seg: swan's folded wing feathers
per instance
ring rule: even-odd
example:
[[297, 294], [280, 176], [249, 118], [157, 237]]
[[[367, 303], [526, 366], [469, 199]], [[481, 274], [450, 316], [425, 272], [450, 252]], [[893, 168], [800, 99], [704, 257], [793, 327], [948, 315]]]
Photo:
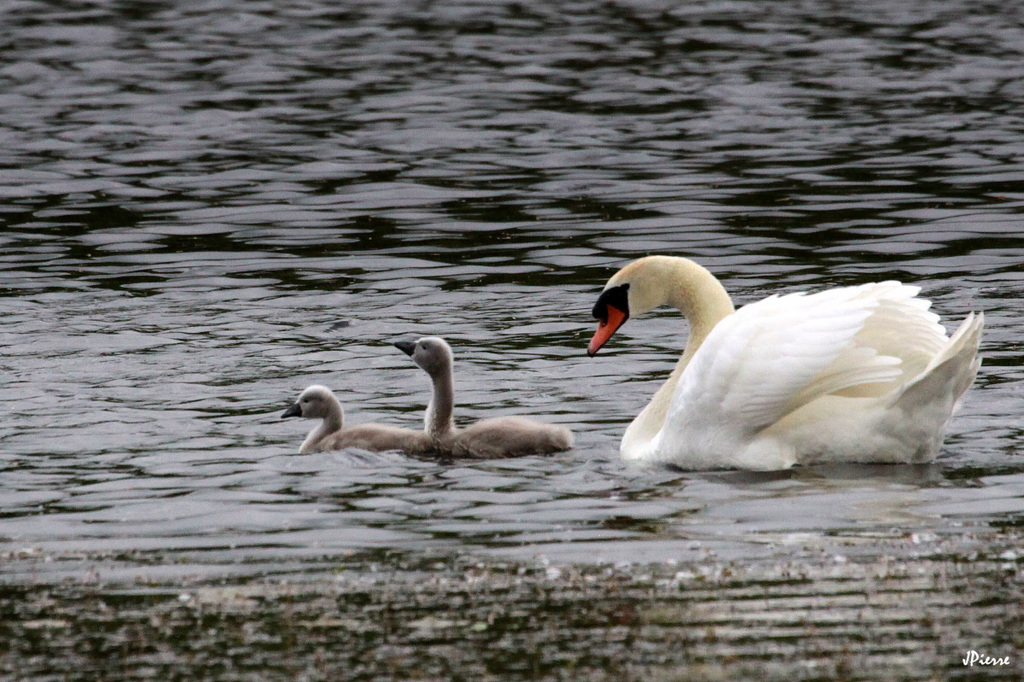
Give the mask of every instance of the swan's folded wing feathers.
[[854, 340], [857, 345], [872, 348], [879, 354], [900, 358], [903, 362], [903, 382], [908, 381], [921, 374], [948, 341], [945, 330], [939, 322], [939, 316], [927, 310], [927, 302], [920, 299], [906, 300], [887, 299], [880, 300], [878, 306]]
[[899, 358], [880, 354], [875, 349], [849, 344], [829, 366], [793, 396], [785, 412], [791, 411], [819, 397], [829, 394], [836, 394], [848, 397], [871, 397], [881, 393], [892, 391], [895, 387], [893, 383], [903, 375], [902, 362]]
[[795, 294], [767, 299], [744, 307], [718, 324], [694, 356], [680, 380], [666, 424], [675, 423], [692, 430], [702, 424], [713, 429], [714, 422], [741, 425], [744, 430], [755, 431], [774, 423], [804, 403], [826, 393], [861, 383], [887, 381], [900, 374], [899, 359], [879, 355], [870, 348], [859, 348], [852, 342], [878, 304], [877, 299], [851, 288], [810, 296]]

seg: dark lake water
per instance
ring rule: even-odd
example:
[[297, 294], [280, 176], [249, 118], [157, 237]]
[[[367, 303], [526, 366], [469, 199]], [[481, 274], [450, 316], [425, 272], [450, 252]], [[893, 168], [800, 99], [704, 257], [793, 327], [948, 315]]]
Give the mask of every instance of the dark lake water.
[[[850, 552], [878, 537], [911, 551], [1024, 524], [1021, 360], [1024, 230], [1024, 4], [952, 1], [864, 2], [244, 2], [224, 0], [182, 3], [0, 2], [0, 537], [6, 580], [199, 576], [317, 574], [359, 557], [443, 551], [554, 563], [755, 559], [804, 552]], [[688, 255], [713, 270], [740, 304], [772, 294], [894, 278], [919, 285], [949, 327], [973, 310], [985, 312], [984, 366], [934, 465], [919, 467], [813, 467], [772, 475], [638, 471], [618, 461], [618, 440], [683, 349], [685, 323], [672, 311], [630, 323], [602, 356], [586, 358], [591, 306], [606, 279], [629, 259], [652, 253]], [[279, 417], [304, 386], [322, 382], [337, 390], [350, 419], [419, 427], [428, 381], [391, 342], [424, 334], [445, 335], [455, 348], [460, 420], [518, 412], [572, 427], [576, 449], [550, 458], [448, 464], [364, 453], [294, 454], [311, 424]]]

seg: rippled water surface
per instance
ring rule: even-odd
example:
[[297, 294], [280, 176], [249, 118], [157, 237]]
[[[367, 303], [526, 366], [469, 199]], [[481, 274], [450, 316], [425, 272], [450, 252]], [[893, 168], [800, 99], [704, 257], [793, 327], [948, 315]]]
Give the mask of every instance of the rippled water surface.
[[[1020, 358], [1024, 189], [1024, 10], [1015, 3], [647, 2], [222, 2], [181, 3], [0, 3], [0, 368], [0, 512], [8, 578], [83, 576], [104, 556], [103, 577], [315, 573], [365, 553], [440, 551], [566, 562], [755, 559], [808, 547], [849, 552], [880, 537], [915, 548], [1024, 523]], [[689, 255], [717, 273], [739, 304], [781, 292], [896, 278], [919, 285], [950, 327], [973, 309], [985, 311], [984, 367], [935, 464], [922, 467], [814, 467], [772, 475], [636, 471], [618, 461], [618, 439], [680, 354], [686, 326], [673, 311], [630, 322], [606, 353], [587, 359], [591, 306], [605, 279], [629, 259], [651, 253]], [[311, 382], [336, 389], [352, 422], [375, 420], [418, 428], [428, 392], [427, 379], [390, 342], [426, 333], [446, 336], [455, 348], [460, 420], [516, 412], [571, 426], [578, 447], [556, 457], [452, 464], [354, 452], [295, 455], [309, 423], [279, 419], [284, 408]]]

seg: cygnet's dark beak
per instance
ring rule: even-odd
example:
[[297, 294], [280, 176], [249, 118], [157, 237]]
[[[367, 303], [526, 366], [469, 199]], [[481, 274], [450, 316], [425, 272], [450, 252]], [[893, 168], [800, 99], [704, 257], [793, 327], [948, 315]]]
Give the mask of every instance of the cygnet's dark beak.
[[415, 348], [415, 342], [409, 341], [399, 341], [392, 344], [397, 348], [405, 353], [411, 357], [413, 355]]
[[301, 416], [302, 412], [301, 405], [297, 402], [291, 406], [282, 414], [282, 418], [286, 418], [290, 417]]

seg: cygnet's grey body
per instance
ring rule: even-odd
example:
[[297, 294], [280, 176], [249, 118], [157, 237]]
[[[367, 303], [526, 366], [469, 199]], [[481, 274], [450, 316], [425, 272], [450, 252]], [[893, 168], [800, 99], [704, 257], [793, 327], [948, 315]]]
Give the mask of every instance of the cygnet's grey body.
[[304, 390], [297, 401], [283, 413], [282, 418], [297, 416], [313, 419], [322, 419], [321, 423], [309, 433], [299, 449], [300, 454], [338, 450], [346, 448], [357, 448], [374, 452], [397, 450], [412, 454], [424, 454], [433, 451], [433, 442], [427, 434], [409, 429], [377, 424], [360, 424], [347, 428], [343, 427], [344, 416], [340, 402], [329, 388], [319, 385], [313, 385]]
[[401, 341], [394, 345], [410, 356], [416, 364], [430, 376], [433, 386], [433, 394], [425, 414], [425, 433], [432, 441], [437, 452], [446, 456], [478, 458], [504, 458], [538, 454], [546, 454], [571, 449], [573, 442], [573, 434], [565, 427], [541, 423], [520, 417], [501, 417], [485, 419], [463, 429], [456, 429], [453, 422], [454, 397], [453, 378], [453, 354], [447, 342], [439, 337], [423, 337], [415, 342]]

